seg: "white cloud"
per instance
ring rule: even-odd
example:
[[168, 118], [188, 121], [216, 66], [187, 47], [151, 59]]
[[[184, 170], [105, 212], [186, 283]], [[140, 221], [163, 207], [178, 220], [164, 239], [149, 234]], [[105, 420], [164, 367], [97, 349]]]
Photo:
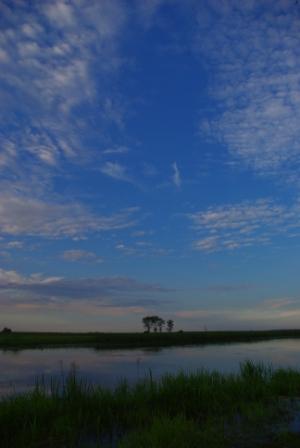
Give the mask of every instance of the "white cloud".
[[[85, 136], [93, 134], [102, 145], [105, 133], [109, 133], [107, 124], [123, 122], [121, 101], [111, 79], [111, 74], [117, 72], [122, 62], [119, 46], [127, 20], [127, 6], [118, 0], [89, 1], [74, 0], [68, 1], [60, 0], [37, 2], [32, 5], [12, 0], [9, 5], [1, 10], [3, 25], [0, 31], [0, 101], [4, 106], [0, 112], [1, 125], [0, 142], [0, 173], [13, 183], [24, 178], [29, 185], [33, 175], [43, 183], [44, 178], [57, 175], [62, 166], [69, 162], [85, 164], [97, 157], [97, 150], [86, 143]], [[84, 120], [78, 113], [78, 107], [84, 111]], [[97, 122], [97, 126], [91, 125], [91, 121]]]
[[136, 223], [133, 215], [136, 210], [135, 208], [124, 210], [110, 216], [99, 216], [92, 213], [79, 203], [58, 203], [48, 202], [33, 198], [13, 194], [0, 196], [0, 234], [5, 235], [29, 235], [49, 237], [67, 237], [78, 238], [90, 232], [97, 232], [130, 227]]
[[60, 27], [69, 26], [74, 26], [76, 23], [72, 6], [66, 2], [58, 0], [45, 6], [45, 13], [51, 22], [52, 21], [55, 26], [62, 26]]
[[16, 284], [24, 281], [23, 277], [22, 277], [15, 271], [6, 271], [0, 268], [0, 284], [5, 284], [16, 283]]
[[70, 279], [61, 277], [46, 277], [40, 273], [25, 276], [15, 271], [7, 271], [0, 268], [0, 306], [4, 306], [8, 305], [12, 307], [20, 304], [24, 306], [28, 306], [37, 304], [42, 306], [57, 305], [64, 303], [72, 303], [84, 301], [87, 303], [92, 301], [103, 307], [111, 306], [126, 307], [144, 306], [150, 307], [162, 301], [161, 295], [170, 292], [170, 290], [154, 283], [144, 283], [128, 277], [103, 277]]
[[118, 243], [115, 245], [115, 249], [120, 252], [126, 255], [135, 255], [137, 254], [137, 250], [135, 247], [127, 245], [121, 242], [122, 243]]
[[48, 285], [54, 282], [54, 283], [61, 280], [61, 277], [45, 277], [40, 274], [34, 274], [30, 276], [24, 276], [13, 270], [8, 271], [0, 268], [0, 287], [3, 288], [3, 287], [7, 288], [11, 285], [23, 285], [37, 284]]
[[5, 50], [4, 52], [4, 50], [0, 48], [0, 62], [7, 62], [8, 60], [9, 59], [7, 54]]
[[7, 243], [6, 246], [9, 249], [22, 249], [24, 245], [25, 244], [21, 241], [11, 241]]
[[63, 252], [62, 256], [64, 260], [74, 262], [79, 261], [94, 262], [99, 263], [103, 262], [103, 259], [97, 256], [94, 252], [82, 250], [78, 250], [74, 249], [72, 250], [67, 250]]
[[[166, 248], [156, 246], [153, 242], [149, 241], [142, 240], [138, 240], [128, 244], [123, 242], [120, 242], [115, 245], [115, 249], [124, 255], [130, 256], [135, 255], [133, 256], [146, 257], [160, 257], [168, 255], [171, 253], [171, 250]], [[142, 236], [138, 231], [138, 235], [131, 235], [134, 236]], [[145, 236], [145, 232], [143, 236]]]
[[253, 202], [245, 201], [241, 203], [210, 207], [207, 210], [194, 213], [188, 216], [191, 220], [200, 237], [194, 242], [193, 247], [197, 250], [210, 252], [218, 250], [231, 250], [261, 244], [267, 244], [272, 242], [273, 238], [279, 235], [287, 237], [293, 237], [295, 230], [300, 228], [300, 206], [297, 202], [291, 206], [284, 204], [276, 204], [274, 201], [265, 199]]
[[216, 250], [218, 247], [218, 237], [216, 236], [209, 236], [211, 237], [207, 237], [194, 242], [193, 248], [197, 250], [210, 252]]
[[126, 167], [116, 162], [111, 162], [107, 161], [100, 169], [100, 171], [104, 174], [117, 180], [120, 180], [129, 182], [131, 181], [129, 176], [128, 176]]
[[203, 2], [199, 5], [197, 50], [214, 71], [214, 82], [211, 86], [211, 92], [217, 103], [216, 114], [208, 119], [202, 120], [200, 127], [203, 133], [218, 139], [225, 144], [233, 158], [238, 159], [259, 173], [276, 174], [285, 180], [296, 180], [292, 173], [297, 170], [300, 159], [300, 96], [299, 92], [300, 72], [300, 39], [299, 32], [300, 20], [298, 5], [294, 2], [284, 2], [277, 0], [271, 3], [267, 0], [259, 2], [242, 2], [231, 0], [225, 3], [221, 0], [207, 3]]
[[174, 184], [177, 188], [180, 188], [182, 183], [181, 176], [179, 169], [176, 162], [173, 162], [172, 165], [173, 173], [172, 180]]
[[105, 155], [118, 154], [127, 154], [129, 152], [129, 148], [128, 148], [125, 146], [117, 146], [119, 147], [108, 148], [101, 153]]

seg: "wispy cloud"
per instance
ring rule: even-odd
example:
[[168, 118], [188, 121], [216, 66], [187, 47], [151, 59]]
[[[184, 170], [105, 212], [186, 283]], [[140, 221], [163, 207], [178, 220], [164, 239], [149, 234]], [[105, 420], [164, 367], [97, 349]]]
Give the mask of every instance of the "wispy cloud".
[[169, 255], [172, 251], [170, 249], [159, 247], [151, 242], [142, 240], [134, 242], [130, 244], [125, 244], [124, 242], [120, 242], [116, 244], [115, 249], [125, 255], [130, 256], [132, 255], [142, 257], [161, 257]]
[[0, 284], [1, 288], [8, 288], [11, 286], [23, 285], [34, 284], [48, 284], [52, 282], [56, 282], [61, 280], [61, 277], [45, 277], [40, 274], [33, 274], [29, 276], [25, 276], [13, 270], [5, 270], [0, 267]]
[[254, 288], [254, 284], [244, 283], [235, 283], [233, 284], [217, 284], [208, 286], [204, 288], [200, 288], [201, 291], [209, 292], [220, 294], [229, 293], [240, 292], [244, 292], [250, 290]]
[[81, 250], [72, 249], [74, 250], [67, 250], [62, 253], [62, 258], [67, 261], [75, 262], [79, 261], [88, 262], [94, 262], [99, 263], [103, 262], [103, 259], [93, 252], [89, 251]]
[[292, 306], [293, 306], [299, 302], [300, 301], [296, 299], [291, 297], [283, 297], [285, 298], [268, 299], [263, 302], [263, 306], [268, 307], [269, 307], [272, 309], [278, 309], [289, 308]]
[[296, 229], [300, 230], [300, 223], [299, 214], [300, 208], [299, 203], [289, 206], [285, 204], [278, 204], [271, 200], [264, 199], [253, 202], [246, 201], [241, 203], [211, 207], [204, 211], [191, 214], [189, 216], [195, 228], [201, 237], [194, 242], [194, 249], [209, 252], [220, 250], [232, 250], [237, 248], [270, 243], [274, 237], [280, 235], [288, 237], [293, 237]]
[[162, 295], [168, 293], [170, 290], [158, 284], [140, 282], [134, 279], [126, 277], [106, 277], [67, 279], [62, 277], [46, 277], [41, 274], [34, 274], [30, 276], [25, 276], [15, 271], [7, 271], [0, 268], [0, 306], [31, 305], [46, 305], [59, 306], [60, 303], [74, 303], [77, 301], [92, 301], [103, 307], [143, 307], [152, 307], [165, 300]]
[[194, 249], [202, 251], [209, 252], [217, 250], [219, 246], [218, 244], [219, 242], [219, 238], [216, 236], [209, 236], [196, 241], [195, 241], [193, 245]]
[[100, 216], [93, 213], [81, 204], [75, 203], [54, 203], [15, 194], [11, 195], [2, 195], [0, 198], [0, 235], [28, 235], [50, 237], [54, 238], [59, 237], [69, 237], [76, 238], [81, 237], [90, 232], [97, 232], [115, 229], [121, 229], [133, 226], [135, 222], [134, 214], [137, 210], [136, 208], [126, 209], [110, 216]]
[[116, 146], [118, 147], [108, 148], [103, 151], [102, 150], [102, 154], [107, 155], [127, 154], [130, 151], [128, 147], [124, 146]]
[[220, 307], [216, 309], [203, 308], [191, 309], [183, 309], [175, 312], [174, 317], [178, 319], [182, 319], [186, 322], [190, 321], [190, 325], [195, 325], [199, 328], [203, 329], [203, 327], [208, 325], [210, 329], [215, 328], [223, 328], [227, 329], [231, 328], [256, 328], [260, 329], [273, 328], [286, 328], [290, 327], [295, 328], [295, 324], [299, 320], [300, 314], [300, 303], [299, 299], [290, 299], [285, 298], [279, 299], [266, 300], [251, 306], [246, 305], [239, 307], [229, 308]]
[[[48, 0], [31, 4], [14, 0], [1, 7], [0, 40], [0, 102], [6, 106], [0, 110], [1, 127], [0, 138], [1, 153], [0, 158], [1, 186], [2, 191], [4, 179], [12, 184], [21, 182], [28, 187], [33, 183], [43, 189], [46, 179], [50, 180], [70, 164], [85, 164], [98, 157], [98, 146], [105, 141], [104, 135], [109, 135], [109, 123], [115, 130], [123, 120], [121, 101], [111, 79], [111, 75], [117, 72], [122, 63], [119, 45], [127, 22], [127, 6], [118, 0], [85, 2], [74, 0]], [[90, 143], [93, 139], [97, 141], [97, 148]]]
[[6, 245], [7, 248], [10, 249], [22, 249], [24, 247], [24, 243], [21, 241], [13, 240], [15, 241], [9, 241]]
[[232, 156], [258, 172], [266, 174], [273, 173], [285, 180], [297, 180], [295, 174], [299, 167], [300, 157], [300, 96], [299, 91], [300, 73], [299, 50], [300, 44], [299, 29], [300, 23], [299, 6], [297, 2], [277, 0], [271, 3], [267, 0], [242, 3], [234, 0], [226, 2], [217, 0], [209, 3], [203, 2], [198, 7], [198, 39], [196, 47], [209, 66], [214, 68], [214, 82], [211, 86], [211, 92], [217, 102], [216, 113], [210, 118], [203, 118], [200, 127], [201, 131], [225, 144]]
[[176, 162], [173, 162], [172, 165], [173, 172], [172, 179], [173, 184], [178, 188], [180, 188], [182, 183], [181, 175], [178, 167]]
[[131, 180], [127, 172], [127, 171], [126, 167], [122, 165], [117, 162], [111, 162], [107, 161], [100, 169], [100, 171], [104, 174], [114, 179], [129, 182], [131, 182]]
[[[73, 212], [55, 193], [55, 176], [63, 178], [66, 172], [72, 177], [72, 168], [77, 164], [86, 167], [101, 160], [101, 146], [109, 140], [117, 152], [125, 151], [125, 147], [117, 146], [108, 137], [112, 129], [114, 134], [123, 121], [121, 100], [111, 74], [116, 74], [123, 63], [119, 46], [128, 17], [127, 5], [117, 0], [81, 2], [76, 0], [47, 0], [37, 3], [13, 1], [1, 4], [0, 25], [0, 103], [6, 106], [0, 108], [1, 129], [0, 134], [0, 190], [13, 193], [9, 198], [8, 194], [1, 198], [0, 208], [7, 211], [0, 217], [0, 232], [12, 235], [24, 234], [45, 235], [70, 235], [79, 233], [72, 226], [72, 215], [81, 229], [80, 233], [84, 232], [84, 221], [88, 222], [86, 230], [101, 226], [100, 219], [84, 211], [85, 207], [76, 203]], [[57, 217], [60, 229], [56, 233], [54, 221]], [[25, 195], [23, 203], [18, 191]], [[34, 217], [30, 226], [30, 213]], [[47, 201], [38, 199], [48, 197]]]

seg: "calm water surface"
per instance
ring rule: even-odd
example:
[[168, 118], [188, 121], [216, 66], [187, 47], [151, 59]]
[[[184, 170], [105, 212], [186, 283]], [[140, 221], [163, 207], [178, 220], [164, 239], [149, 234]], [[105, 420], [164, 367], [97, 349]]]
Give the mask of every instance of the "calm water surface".
[[148, 375], [151, 369], [153, 377], [158, 378], [165, 373], [175, 373], [183, 370], [188, 372], [200, 369], [217, 370], [223, 372], [238, 372], [240, 363], [247, 359], [259, 362], [270, 363], [274, 366], [291, 367], [300, 369], [300, 340], [289, 339], [291, 340], [277, 340], [254, 343], [177, 347], [157, 349], [99, 350], [86, 348], [48, 349], [40, 350], [36, 349], [13, 352], [9, 351], [0, 351], [0, 396], [30, 390], [34, 385], [37, 377], [44, 375], [48, 377], [65, 375], [70, 371], [70, 367], [75, 364], [79, 375], [87, 379], [94, 384], [100, 384], [106, 387], [114, 387], [120, 380], [126, 378], [131, 384]]

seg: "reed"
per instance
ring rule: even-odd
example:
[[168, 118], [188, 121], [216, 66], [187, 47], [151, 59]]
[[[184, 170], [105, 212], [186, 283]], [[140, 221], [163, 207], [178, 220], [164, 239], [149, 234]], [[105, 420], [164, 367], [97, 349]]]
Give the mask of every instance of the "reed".
[[73, 448], [118, 446], [122, 448], [165, 447], [175, 448], [192, 447], [212, 447], [225, 448], [235, 446], [248, 447], [252, 446], [271, 447], [279, 437], [294, 438], [298, 435], [282, 435], [288, 428], [289, 419], [295, 411], [293, 398], [300, 396], [300, 372], [293, 370], [277, 369], [248, 361], [242, 365], [238, 374], [224, 374], [202, 370], [192, 374], [166, 375], [156, 382], [150, 376], [132, 387], [124, 380], [113, 391], [92, 385], [77, 376], [75, 367], [67, 376], [59, 381], [45, 378], [40, 379], [32, 392], [23, 395], [5, 398], [0, 403], [0, 426], [1, 448], [37, 448], [68, 447]]

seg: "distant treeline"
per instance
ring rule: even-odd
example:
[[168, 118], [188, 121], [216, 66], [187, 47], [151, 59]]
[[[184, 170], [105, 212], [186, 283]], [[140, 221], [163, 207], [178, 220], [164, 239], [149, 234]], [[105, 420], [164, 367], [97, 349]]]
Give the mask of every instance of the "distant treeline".
[[0, 348], [5, 349], [40, 348], [47, 347], [93, 347], [101, 349], [110, 348], [162, 347], [167, 346], [197, 345], [206, 344], [224, 343], [251, 342], [274, 339], [300, 338], [300, 330], [272, 330], [268, 331], [204, 331], [194, 332], [188, 331], [166, 332], [124, 333], [102, 333], [98, 332], [82, 333], [16, 332], [4, 332], [0, 333]]
[[146, 332], [149, 333], [151, 330], [155, 332], [162, 332], [166, 325], [166, 329], [168, 332], [172, 332], [174, 327], [174, 320], [170, 319], [166, 321], [162, 318], [160, 316], [154, 315], [152, 316], [145, 316], [142, 320], [142, 322]]

